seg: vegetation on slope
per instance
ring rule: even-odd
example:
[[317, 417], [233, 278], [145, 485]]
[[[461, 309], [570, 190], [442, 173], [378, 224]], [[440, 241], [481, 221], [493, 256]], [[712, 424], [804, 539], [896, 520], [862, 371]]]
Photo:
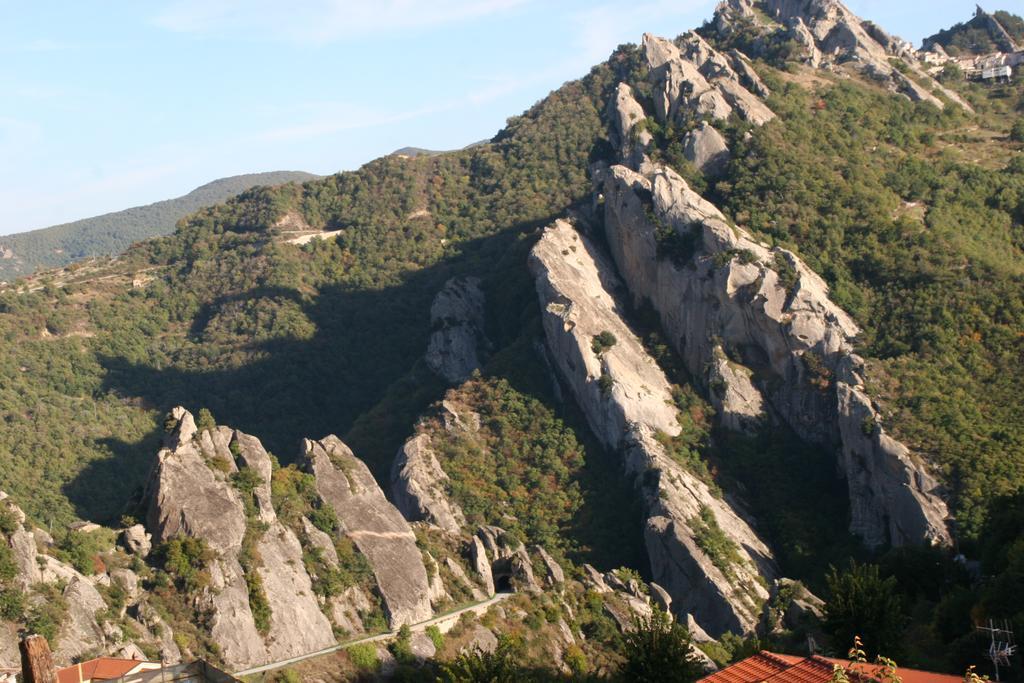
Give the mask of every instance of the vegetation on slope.
[[[115, 520], [143, 481], [159, 440], [158, 416], [175, 404], [211, 409], [222, 422], [256, 435], [288, 462], [303, 437], [345, 432], [414, 369], [427, 344], [430, 301], [451, 275], [476, 272], [498, 288], [492, 269], [519, 239], [588, 195], [587, 163], [603, 132], [597, 110], [611, 81], [607, 69], [598, 69], [584, 81], [568, 84], [522, 116], [513, 118], [492, 144], [449, 155], [411, 159], [387, 157], [356, 171], [298, 185], [252, 189], [223, 205], [203, 210], [182, 222], [174, 235], [139, 244], [108, 269], [115, 279], [69, 277], [57, 284], [43, 277], [37, 292], [0, 292], [0, 419], [0, 486], [18, 499], [35, 519], [61, 524], [77, 516]], [[285, 215], [298, 216], [312, 227], [343, 231], [336, 239], [297, 246], [281, 242], [274, 224]], [[397, 444], [392, 441], [368, 452], [354, 444], [379, 475], [386, 471]], [[412, 418], [387, 435], [399, 442], [412, 431]], [[144, 286], [125, 288], [140, 270], [153, 280]], [[417, 410], [439, 397], [425, 395]]]
[[[950, 28], [942, 30], [924, 39], [922, 43], [925, 48], [938, 44], [952, 56], [982, 55], [1007, 50], [1004, 38], [993, 31], [987, 18], [983, 16], [975, 16], [971, 20], [957, 24]], [[995, 11], [992, 15], [1019, 46], [1024, 41], [1024, 21], [1021, 17], [1006, 11]]]
[[208, 183], [180, 197], [68, 223], [0, 237], [0, 281], [10, 281], [43, 268], [60, 267], [86, 257], [116, 255], [137, 241], [171, 233], [180, 219], [204, 207], [213, 206], [257, 185], [273, 185], [310, 180], [314, 175], [302, 172], [280, 171], [233, 176]]

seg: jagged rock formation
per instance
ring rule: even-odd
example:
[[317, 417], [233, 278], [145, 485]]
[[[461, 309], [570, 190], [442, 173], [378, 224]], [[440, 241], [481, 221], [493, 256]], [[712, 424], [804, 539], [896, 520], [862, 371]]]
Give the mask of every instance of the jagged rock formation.
[[[690, 190], [683, 179], [666, 167], [654, 166], [645, 176], [618, 165], [606, 174], [604, 185], [606, 230], [612, 254], [635, 299], [648, 299], [660, 314], [668, 336], [692, 372], [717, 388], [710, 395], [727, 424], [736, 425], [761, 418], [753, 412], [766, 403], [804, 439], [827, 446], [841, 447], [853, 512], [852, 530], [874, 547], [883, 543], [947, 542], [946, 509], [927, 470], [878, 427], [879, 417], [863, 393], [862, 362], [851, 350], [859, 329], [848, 316], [829, 300], [827, 285], [792, 253], [782, 249], [770, 250], [750, 238], [742, 229], [729, 225], [717, 209]], [[657, 231], [664, 225], [694, 243], [695, 254], [681, 264], [659, 252]], [[766, 378], [755, 386], [754, 376]], [[707, 366], [716, 374], [705, 375]]]
[[[13, 582], [19, 589], [27, 593], [27, 604], [32, 605], [49, 598], [42, 594], [34, 594], [34, 589], [48, 585], [61, 587], [60, 594], [67, 608], [58, 633], [58, 644], [53, 653], [54, 659], [58, 664], [68, 664], [81, 655], [100, 649], [127, 644], [119, 631], [108, 629], [98, 615], [108, 607], [95, 585], [111, 580], [106, 573], [90, 578], [52, 556], [40, 554], [38, 544], [46, 533], [31, 527], [23, 511], [4, 492], [0, 491], [0, 508], [13, 522], [13, 529], [7, 533], [0, 531], [0, 542], [11, 548], [16, 571]], [[17, 668], [19, 664], [17, 647], [0, 646], [0, 667]], [[0, 636], [7, 637], [5, 626]]]
[[453, 384], [464, 381], [481, 366], [480, 353], [487, 345], [484, 329], [484, 294], [480, 287], [481, 281], [476, 276], [450, 279], [435, 298], [431, 308], [431, 324], [433, 328], [425, 358], [428, 365], [433, 371]]
[[392, 499], [405, 518], [410, 521], [425, 521], [435, 525], [446, 531], [457, 534], [465, 523], [465, 517], [457, 503], [450, 501], [445, 492], [445, 484], [448, 480], [448, 476], [441, 467], [431, 447], [430, 434], [422, 433], [408, 440], [397, 455], [392, 467]]
[[[758, 243], [694, 191], [671, 168], [642, 159], [636, 164], [593, 169], [603, 199], [605, 233], [614, 260], [635, 302], [649, 301], [659, 313], [668, 338], [693, 374], [704, 379], [712, 401], [725, 426], [750, 432], [772, 416], [783, 420], [806, 440], [842, 451], [841, 462], [849, 484], [852, 513], [851, 530], [871, 545], [949, 541], [946, 507], [925, 467], [878, 426], [879, 418], [863, 391], [862, 361], [851, 349], [859, 331], [852, 319], [830, 301], [826, 284], [791, 252]], [[661, 57], [648, 57], [657, 89], [653, 97], [657, 121], [664, 122], [677, 113], [657, 102], [674, 100], [672, 79], [654, 74]], [[779, 16], [805, 16], [798, 7], [839, 4], [823, 0], [809, 0], [803, 3], [777, 3]], [[827, 16], [810, 15], [835, 27], [850, 19], [833, 7]], [[619, 139], [627, 139], [632, 131], [613, 116], [610, 130]], [[672, 53], [657, 41], [644, 36], [648, 52]], [[618, 109], [634, 109], [620, 88]], [[701, 55], [701, 43], [693, 41], [687, 55]], [[704, 104], [692, 99], [687, 103], [700, 113]], [[620, 157], [628, 162], [631, 155], [624, 149]], [[859, 38], [860, 33], [839, 32]]]
[[[805, 62], [813, 67], [832, 67], [839, 64], [850, 64], [874, 80], [888, 84], [894, 91], [903, 93], [915, 101], [927, 101], [942, 109], [944, 103], [934, 92], [941, 92], [944, 97], [969, 110], [969, 106], [956, 94], [932, 79], [920, 66], [912, 46], [906, 41], [891, 36], [872, 22], [862, 21], [838, 0], [727, 0], [719, 4], [713, 23], [719, 35], [728, 36], [741, 24], [758, 26], [766, 34], [777, 33], [786, 39], [794, 40], [803, 47]], [[755, 5], [781, 26], [766, 25], [756, 16]], [[889, 61], [899, 59], [910, 73], [904, 73]]]
[[[654, 435], [659, 431], [670, 436], [679, 433], [669, 383], [620, 316], [623, 304], [614, 293], [622, 288], [609, 261], [565, 220], [548, 227], [531, 253], [530, 262], [542, 308], [545, 334], [553, 361], [597, 435], [610, 448], [623, 452], [625, 471], [633, 477], [643, 496], [647, 519], [645, 537], [654, 580], [670, 593], [675, 611], [696, 613], [702, 626], [710, 632], [751, 632], [757, 624], [767, 593], [759, 581], [775, 575], [770, 551], [747, 523], [703, 482], [670, 457]], [[728, 559], [710, 556], [699, 543], [700, 528], [709, 520], [735, 544], [736, 554]], [[616, 343], [597, 354], [591, 340], [606, 329], [614, 334]]]
[[643, 47], [651, 82], [655, 87], [654, 108], [659, 121], [676, 121], [683, 112], [690, 116], [710, 118], [714, 120], [725, 119], [734, 112], [744, 119], [756, 124], [762, 124], [774, 118], [774, 114], [760, 99], [741, 84], [741, 77], [733, 67], [729, 58], [715, 50], [694, 31], [681, 36], [682, 48], [669, 41], [647, 34], [643, 35]]
[[[148, 524], [156, 543], [163, 543], [180, 534], [202, 539], [217, 556], [210, 568], [212, 587], [202, 598], [210, 615], [210, 636], [220, 645], [225, 662], [236, 668], [279, 660], [329, 646], [335, 642], [330, 622], [320, 609], [312, 590], [312, 580], [304, 569], [301, 545], [293, 532], [278, 521], [270, 499], [271, 461], [258, 439], [224, 427], [197, 432], [192, 415], [180, 407], [171, 412], [176, 421], [150, 479]], [[269, 628], [265, 636], [259, 632], [252, 609], [246, 575], [240, 560], [247, 527], [245, 504], [228, 476], [246, 467], [258, 473], [260, 483], [253, 492], [256, 520], [266, 526], [255, 545], [255, 556], [261, 559], [256, 569], [270, 613]]]
[[714, 177], [720, 175], [724, 170], [730, 159], [729, 149], [724, 138], [713, 126], [704, 121], [698, 127], [686, 134], [683, 141], [683, 151], [687, 160], [708, 177]]
[[329, 435], [320, 441], [304, 441], [304, 467], [315, 477], [317, 490], [321, 498], [334, 509], [344, 532], [367, 559], [371, 567], [384, 603], [389, 623], [394, 627], [428, 619], [432, 614], [427, 573], [413, 531], [398, 509], [388, 502], [369, 470], [339, 438]]

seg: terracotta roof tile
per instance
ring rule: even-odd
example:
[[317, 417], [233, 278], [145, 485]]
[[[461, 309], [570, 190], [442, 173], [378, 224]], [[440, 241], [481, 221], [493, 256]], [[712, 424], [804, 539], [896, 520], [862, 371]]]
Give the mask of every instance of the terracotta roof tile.
[[[815, 656], [801, 657], [764, 651], [703, 678], [701, 683], [830, 683], [835, 665], [850, 667], [850, 661]], [[897, 672], [903, 683], [962, 683], [961, 677], [910, 669], [899, 668]], [[883, 667], [871, 664], [858, 665], [850, 675], [851, 681], [862, 681], [872, 683], [880, 682]]]
[[122, 677], [140, 664], [144, 663], [143, 660], [138, 660], [101, 657], [58, 670], [57, 674], [59, 683], [77, 683], [81, 680], [86, 681], [92, 680], [96, 681], [113, 680]]

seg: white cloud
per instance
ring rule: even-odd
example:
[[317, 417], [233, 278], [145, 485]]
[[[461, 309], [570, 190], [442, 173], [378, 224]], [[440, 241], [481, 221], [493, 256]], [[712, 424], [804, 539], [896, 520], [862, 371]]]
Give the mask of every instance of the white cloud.
[[283, 3], [278, 0], [175, 0], [169, 7], [154, 18], [156, 24], [170, 30], [187, 33], [208, 34], [240, 32], [289, 42], [323, 44], [346, 38], [404, 30], [419, 30], [505, 12], [534, 0], [360, 0], [304, 0], [300, 3]]

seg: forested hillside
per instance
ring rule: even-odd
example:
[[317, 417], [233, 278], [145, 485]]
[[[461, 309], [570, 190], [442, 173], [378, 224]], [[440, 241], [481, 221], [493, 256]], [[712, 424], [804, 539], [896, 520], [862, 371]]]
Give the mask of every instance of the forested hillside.
[[119, 253], [135, 242], [155, 236], [170, 234], [179, 219], [203, 207], [215, 205], [257, 185], [272, 185], [309, 180], [316, 176], [304, 172], [283, 171], [240, 175], [212, 181], [180, 197], [68, 223], [10, 235], [0, 235], [0, 281], [12, 281], [18, 277], [31, 274], [39, 269], [59, 267], [87, 257], [111, 256]]
[[[396, 454], [410, 436], [428, 436], [447, 477], [442, 489], [473, 527], [500, 526], [506, 538], [544, 547], [582, 577], [584, 561], [648, 576], [640, 506], [659, 506], [670, 483], [704, 495], [700, 508], [684, 520], [723, 586], [749, 570], [754, 579], [729, 598], [770, 612], [804, 588], [779, 595], [774, 577], [792, 577], [826, 598], [868, 589], [887, 596], [877, 614], [826, 612], [833, 653], [844, 651], [847, 632], [869, 621], [877, 648], [921, 666], [961, 673], [976, 651], [972, 619], [991, 616], [1024, 622], [1021, 534], [1024, 522], [1024, 207], [1024, 78], [990, 86], [943, 76], [940, 87], [893, 57], [894, 83], [912, 79], [926, 93], [914, 101], [845, 64], [817, 69], [783, 27], [758, 14], [738, 32], [709, 25], [673, 44], [623, 45], [581, 80], [567, 83], [508, 124], [490, 142], [455, 152], [391, 155], [335, 176], [254, 189], [183, 218], [173, 233], [134, 245], [119, 257], [41, 274], [30, 283], [0, 290], [0, 484], [38, 525], [58, 531], [77, 518], [117, 525], [122, 517], [143, 518], [143, 486], [166, 432], [166, 411], [184, 405], [212, 430], [215, 422], [257, 436], [276, 459], [274, 502], [316, 508], [295, 467], [302, 440], [338, 433], [381, 483], [390, 481]], [[937, 478], [956, 549], [918, 545], [868, 548], [849, 532], [854, 514], [833, 446], [805, 438], [776, 411], [750, 430], [728, 428], [711, 405], [727, 384], [686, 369], [687, 344], [713, 343], [724, 371], [736, 373], [743, 352], [715, 339], [677, 340], [649, 297], [628, 297], [628, 285], [601, 273], [620, 335], [599, 328], [583, 344], [597, 366], [595, 396], [619, 398], [613, 355], [627, 346], [650, 362], [642, 367], [666, 387], [654, 411], [675, 431], [651, 430], [650, 446], [675, 468], [642, 480], [646, 501], [621, 474], [616, 452], [554, 367], [542, 315], [585, 306], [558, 292], [542, 309], [543, 284], [526, 265], [546, 226], [561, 218], [575, 218], [579, 235], [561, 253], [567, 261], [610, 251], [605, 177], [636, 146], [662, 175], [638, 196], [637, 214], [658, 227], [653, 269], [671, 261], [684, 278], [707, 267], [706, 283], [725, 282], [744, 266], [763, 268], [734, 297], [750, 310], [768, 306], [754, 295], [769, 273], [789, 304], [814, 286], [803, 265], [823, 279], [812, 312], [831, 325], [849, 313], [873, 411], [853, 428], [863, 437], [893, 439], [909, 447], [906, 460]], [[757, 56], [743, 80], [769, 113], [756, 123], [733, 111], [719, 118], [684, 110], [675, 119], [665, 117], [650, 54], [693, 45], [717, 58], [739, 49]], [[483, 298], [481, 368], [458, 382], [444, 381], [423, 358], [434, 334], [452, 322], [432, 313], [432, 302], [453, 278], [478, 278]], [[660, 181], [686, 188], [694, 212], [720, 211], [723, 236], [752, 235], [750, 247], [706, 254], [694, 234], [673, 232], [654, 211]], [[738, 622], [703, 649], [722, 663], [762, 646], [802, 648], [802, 635]], [[621, 649], [622, 641], [592, 590], [577, 601], [589, 639]], [[693, 160], [693, 135], [711, 120], [729, 157], [701, 170]], [[806, 402], [822, 401], [840, 380], [818, 354], [806, 353], [799, 373], [818, 389]], [[634, 92], [632, 129], [617, 140], [615, 105]], [[792, 378], [772, 376], [764, 359], [750, 378], [773, 392]], [[774, 550], [763, 563], [733, 538], [748, 533]], [[445, 544], [418, 528], [420, 549], [440, 560]], [[460, 432], [445, 422], [467, 409], [479, 423]], [[537, 630], [563, 617], [551, 606], [536, 613]], [[711, 508], [742, 510], [724, 531]], [[173, 570], [160, 568], [161, 591], [172, 594]], [[322, 236], [296, 243], [293, 234]], [[555, 331], [572, 334], [574, 320]]]
[[1010, 51], [1004, 36], [990, 21], [994, 18], [1010, 38], [1019, 46], [1024, 42], [1024, 19], [1017, 15], [1006, 11], [996, 11], [990, 15], [980, 14], [968, 21], [943, 30], [924, 39], [923, 44], [926, 48], [932, 45], [939, 45], [953, 56], [983, 55], [994, 52]]

